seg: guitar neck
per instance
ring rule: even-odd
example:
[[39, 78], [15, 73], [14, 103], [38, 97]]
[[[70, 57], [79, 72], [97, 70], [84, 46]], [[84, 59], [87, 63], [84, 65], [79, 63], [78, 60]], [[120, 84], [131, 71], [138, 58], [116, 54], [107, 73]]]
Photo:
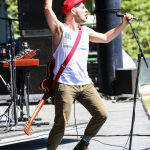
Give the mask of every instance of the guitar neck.
[[36, 109], [30, 119], [28, 123], [32, 125], [32, 123], [35, 118], [44, 104], [45, 102], [44, 98], [43, 100], [42, 98], [38, 105]]
[[42, 99], [38, 105], [32, 116], [28, 122], [26, 123], [24, 128], [26, 128], [24, 130], [27, 135], [32, 135], [33, 131], [32, 133], [33, 129], [31, 128], [32, 124], [32, 123], [35, 118], [40, 110], [44, 104], [45, 100]]

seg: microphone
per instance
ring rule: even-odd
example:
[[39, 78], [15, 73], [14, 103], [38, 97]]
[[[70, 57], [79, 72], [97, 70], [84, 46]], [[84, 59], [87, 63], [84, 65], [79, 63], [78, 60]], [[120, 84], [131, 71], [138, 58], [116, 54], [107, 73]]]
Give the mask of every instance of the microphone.
[[[120, 13], [121, 12], [116, 12], [116, 16], [119, 17], [124, 17], [124, 14]], [[141, 19], [133, 17], [133, 19], [137, 20], [137, 21]]]

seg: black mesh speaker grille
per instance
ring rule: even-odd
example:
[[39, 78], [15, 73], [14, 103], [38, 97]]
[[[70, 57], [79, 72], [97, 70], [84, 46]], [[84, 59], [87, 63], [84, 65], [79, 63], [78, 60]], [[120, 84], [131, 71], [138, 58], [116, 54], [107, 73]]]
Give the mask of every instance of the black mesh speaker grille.
[[[43, 29], [47, 29], [49, 28], [47, 24], [43, 9], [44, 0], [18, 0], [18, 7], [20, 23], [19, 28], [21, 30], [32, 30]], [[53, 3], [52, 8], [58, 19], [58, 20], [62, 21], [63, 12], [62, 14], [61, 10], [64, 0], [54, 0]]]
[[117, 95], [126, 94], [134, 94], [135, 88], [136, 77], [137, 73], [137, 69], [128, 69], [130, 70], [124, 69], [117, 69], [116, 72], [116, 93]]
[[35, 0], [37, 1], [33, 0], [18, 0], [18, 11], [21, 12], [42, 12], [43, 10], [43, 8], [44, 0]]
[[19, 28], [21, 30], [30, 30], [45, 29], [49, 29], [49, 27], [48, 27], [44, 13], [45, 12], [35, 12], [33, 13], [20, 13], [19, 16], [20, 21]]

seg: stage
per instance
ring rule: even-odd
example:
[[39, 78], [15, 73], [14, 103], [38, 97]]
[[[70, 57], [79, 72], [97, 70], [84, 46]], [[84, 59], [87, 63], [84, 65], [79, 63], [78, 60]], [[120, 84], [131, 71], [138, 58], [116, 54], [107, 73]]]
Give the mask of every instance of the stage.
[[[133, 104], [132, 100], [129, 101], [121, 100], [113, 104], [113, 100], [107, 100], [103, 99], [105, 105], [108, 112], [108, 119], [95, 138], [90, 142], [89, 149], [92, 150], [118, 150], [123, 149], [128, 139], [131, 127], [132, 116]], [[0, 149], [5, 150], [27, 150], [25, 149], [34, 150], [46, 150], [45, 146], [50, 129], [52, 128], [54, 116], [54, 106], [49, 104], [45, 104], [39, 113], [38, 118], [42, 118], [42, 121], [36, 121], [36, 123], [45, 122], [49, 122], [49, 125], [41, 125], [41, 127], [33, 126], [33, 130], [34, 134], [30, 136], [26, 135], [23, 130], [23, 125], [26, 122], [19, 122], [17, 127], [13, 127], [9, 132], [4, 134], [0, 134]], [[143, 104], [142, 100], [138, 99], [136, 105], [135, 121], [134, 126], [132, 142], [132, 150], [150, 150], [150, 117], [148, 113]], [[77, 134], [75, 126], [74, 113], [74, 106], [73, 104], [70, 120], [66, 129], [65, 134], [61, 143], [59, 146], [58, 150], [71, 150], [76, 145], [77, 141]], [[91, 117], [90, 115], [80, 103], [76, 102], [75, 105], [75, 113], [78, 129], [78, 139], [80, 139], [80, 136], [83, 135], [86, 126]], [[30, 108], [30, 115], [35, 111], [36, 106], [32, 104], [29, 108]], [[2, 114], [8, 106], [0, 106], [0, 113]], [[126, 147], [129, 148], [129, 141]], [[115, 146], [109, 146], [113, 144]], [[39, 97], [40, 99], [40, 94]]]

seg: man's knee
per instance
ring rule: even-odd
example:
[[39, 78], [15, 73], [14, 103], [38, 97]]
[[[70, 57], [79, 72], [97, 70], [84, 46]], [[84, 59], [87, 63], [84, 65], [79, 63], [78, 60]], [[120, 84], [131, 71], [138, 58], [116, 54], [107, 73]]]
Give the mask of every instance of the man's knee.
[[102, 114], [103, 117], [106, 121], [108, 117], [108, 115], [107, 110], [105, 109]]
[[106, 121], [108, 117], [108, 115], [107, 110], [103, 115], [104, 120]]
[[104, 112], [99, 112], [99, 115], [97, 117], [98, 121], [99, 119], [101, 123], [101, 121], [105, 122], [107, 120], [108, 116], [108, 115], [107, 111], [102, 111]]

